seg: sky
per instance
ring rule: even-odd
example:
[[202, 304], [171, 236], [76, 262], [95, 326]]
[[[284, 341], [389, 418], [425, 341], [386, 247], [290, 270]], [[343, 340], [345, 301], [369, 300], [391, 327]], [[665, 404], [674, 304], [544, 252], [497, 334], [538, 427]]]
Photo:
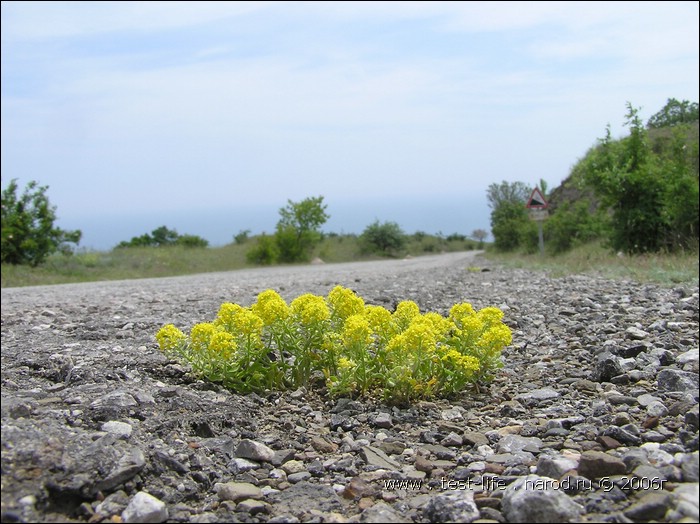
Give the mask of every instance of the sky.
[[60, 228], [83, 231], [82, 247], [103, 250], [162, 225], [224, 245], [242, 230], [273, 233], [282, 206], [322, 195], [330, 218], [322, 228], [325, 232], [360, 233], [372, 222], [397, 222], [405, 232], [470, 234], [476, 229], [491, 230], [486, 190], [491, 183], [522, 181], [534, 186], [542, 179], [555, 188], [609, 127], [614, 137], [625, 136], [624, 117], [629, 102], [645, 121], [673, 98], [698, 102], [699, 2], [8, 2], [2, 1], [1, 160], [3, 190], [15, 178], [22, 189], [32, 179], [45, 186]]

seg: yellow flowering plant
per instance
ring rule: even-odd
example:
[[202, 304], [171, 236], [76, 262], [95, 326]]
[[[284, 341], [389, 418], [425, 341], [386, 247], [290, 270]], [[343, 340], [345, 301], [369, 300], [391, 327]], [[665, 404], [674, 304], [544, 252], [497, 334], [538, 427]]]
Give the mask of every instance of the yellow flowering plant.
[[406, 403], [418, 399], [457, 394], [480, 381], [489, 380], [501, 364], [501, 350], [512, 342], [511, 330], [502, 322], [503, 314], [498, 308], [488, 307], [476, 312], [468, 303], [454, 304], [446, 318], [435, 312], [421, 313], [415, 301], [400, 302], [393, 313], [380, 306], [368, 305], [350, 289], [336, 285], [326, 297], [307, 294], [297, 297], [288, 305], [275, 290], [266, 290], [259, 294], [255, 303], [247, 308], [231, 303], [222, 304], [214, 321], [193, 326], [188, 336], [170, 323], [156, 333], [156, 341], [164, 352], [190, 364], [194, 373], [240, 392], [279, 390], [307, 385], [320, 376], [331, 395], [360, 395], [381, 394], [387, 402]]

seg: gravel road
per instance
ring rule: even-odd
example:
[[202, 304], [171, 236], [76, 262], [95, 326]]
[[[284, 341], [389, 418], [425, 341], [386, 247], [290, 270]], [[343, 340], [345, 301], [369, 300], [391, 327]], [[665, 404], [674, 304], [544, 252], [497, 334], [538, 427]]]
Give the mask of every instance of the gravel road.
[[[698, 287], [685, 285], [672, 288], [585, 276], [551, 278], [545, 273], [501, 268], [480, 257], [476, 251], [386, 261], [263, 268], [181, 277], [2, 289], [2, 521], [22, 522], [442, 522], [446, 521], [547, 522], [698, 521]], [[167, 322], [187, 331], [193, 324], [213, 319], [222, 301], [250, 305], [261, 291], [272, 287], [289, 301], [303, 293], [325, 294], [337, 284], [351, 288], [368, 302], [391, 308], [400, 300], [415, 300], [423, 310], [446, 314], [455, 302], [470, 302], [477, 308], [500, 306], [513, 333], [513, 344], [503, 352], [504, 367], [492, 383], [462, 397], [398, 408], [363, 399], [329, 399], [307, 390], [242, 396], [191, 377], [183, 366], [161, 355], [153, 336]]]

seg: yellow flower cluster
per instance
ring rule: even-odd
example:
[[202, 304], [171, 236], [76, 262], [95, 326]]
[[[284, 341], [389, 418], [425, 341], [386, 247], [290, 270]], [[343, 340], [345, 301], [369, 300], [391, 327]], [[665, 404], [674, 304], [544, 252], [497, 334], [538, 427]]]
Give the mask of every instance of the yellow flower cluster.
[[368, 346], [372, 341], [372, 332], [370, 328], [368, 319], [363, 314], [354, 314], [346, 319], [343, 329], [342, 339], [347, 346]]
[[256, 303], [251, 307], [252, 311], [262, 319], [265, 326], [268, 326], [276, 322], [285, 320], [291, 313], [290, 309], [282, 297], [275, 290], [266, 290], [258, 295]]
[[326, 303], [323, 297], [310, 294], [304, 294], [293, 300], [291, 304], [291, 309], [294, 315], [300, 320], [303, 325], [309, 325], [325, 321], [330, 318], [330, 312]]
[[159, 330], [156, 336], [157, 341], [162, 350], [167, 351], [171, 351], [176, 349], [185, 342], [186, 338], [184, 333], [172, 324], [168, 324]]
[[488, 379], [500, 363], [500, 352], [513, 341], [511, 331], [502, 321], [504, 312], [491, 306], [476, 312], [469, 303], [454, 304], [446, 318], [435, 312], [422, 313], [414, 301], [401, 301], [393, 313], [380, 306], [368, 305], [350, 289], [335, 286], [326, 297], [307, 294], [297, 297], [289, 304], [275, 291], [267, 290], [259, 294], [255, 303], [247, 308], [231, 303], [222, 304], [214, 321], [194, 325], [188, 336], [171, 324], [165, 325], [155, 336], [162, 350], [176, 355], [190, 362], [197, 373], [242, 391], [257, 391], [267, 388], [283, 388], [307, 385], [313, 372], [323, 372], [331, 393], [367, 393], [380, 390], [388, 401], [405, 402], [417, 398], [458, 393], [477, 381]]
[[365, 306], [363, 298], [359, 297], [351, 290], [340, 286], [335, 286], [329, 293], [327, 299], [329, 305], [333, 311], [333, 316], [342, 321], [344, 321], [354, 315], [359, 315], [363, 314]]

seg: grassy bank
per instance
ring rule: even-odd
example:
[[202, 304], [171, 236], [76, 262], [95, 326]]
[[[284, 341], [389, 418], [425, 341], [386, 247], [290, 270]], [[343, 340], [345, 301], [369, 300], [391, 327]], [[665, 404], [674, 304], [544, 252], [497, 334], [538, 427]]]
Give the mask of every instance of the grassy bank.
[[616, 279], [627, 279], [642, 282], [651, 282], [670, 286], [681, 283], [698, 283], [699, 273], [698, 265], [699, 259], [697, 251], [671, 254], [648, 254], [631, 256], [615, 254], [598, 243], [594, 243], [576, 248], [566, 253], [554, 256], [548, 255], [512, 253], [497, 253], [489, 249], [485, 255], [488, 259], [506, 267], [545, 270], [554, 277], [572, 274], [591, 274]]

